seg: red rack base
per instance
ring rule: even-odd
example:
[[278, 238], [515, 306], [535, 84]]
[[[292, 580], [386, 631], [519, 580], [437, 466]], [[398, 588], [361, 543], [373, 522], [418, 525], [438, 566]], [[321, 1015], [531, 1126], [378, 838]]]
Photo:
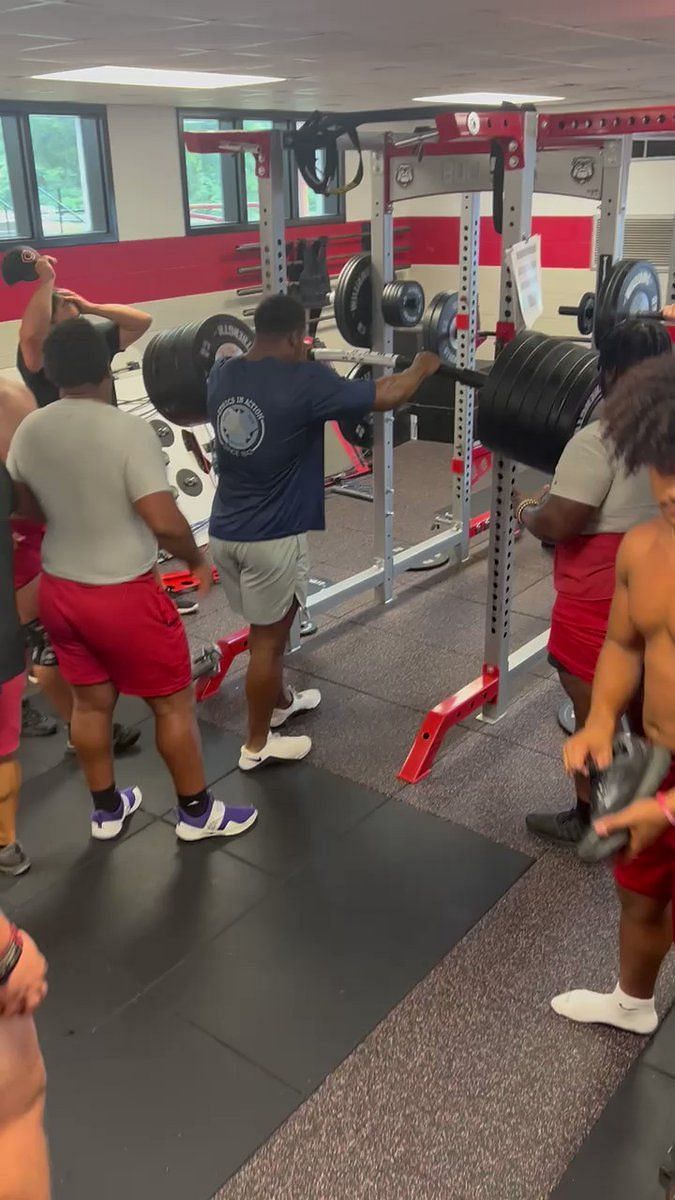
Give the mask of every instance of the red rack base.
[[196, 681], [195, 690], [197, 702], [207, 699], [218, 692], [223, 680], [235, 658], [248, 649], [249, 628], [247, 627], [234, 633], [223, 639], [219, 639], [216, 643], [221, 655], [219, 667], [216, 674], [203, 677]]
[[496, 700], [499, 686], [499, 673], [497, 669], [485, 666], [481, 675], [458, 692], [430, 710], [422, 723], [409, 753], [398, 775], [399, 779], [411, 784], [419, 782], [429, 774], [447, 730], [474, 713], [485, 704]]

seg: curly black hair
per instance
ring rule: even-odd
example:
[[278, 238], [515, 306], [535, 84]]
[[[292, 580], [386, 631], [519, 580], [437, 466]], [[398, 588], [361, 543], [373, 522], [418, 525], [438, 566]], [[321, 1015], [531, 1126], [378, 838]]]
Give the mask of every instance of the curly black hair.
[[599, 346], [598, 368], [603, 382], [603, 393], [607, 393], [609, 389], [605, 384], [610, 373], [617, 379], [627, 370], [648, 358], [671, 352], [672, 346], [667, 328], [661, 322], [633, 316], [618, 323], [605, 335]]
[[655, 468], [661, 475], [675, 475], [675, 359], [672, 353], [650, 358], [625, 372], [610, 391], [604, 403], [603, 422], [605, 432], [613, 443], [617, 455], [623, 462], [628, 472], [633, 473], [643, 466]]

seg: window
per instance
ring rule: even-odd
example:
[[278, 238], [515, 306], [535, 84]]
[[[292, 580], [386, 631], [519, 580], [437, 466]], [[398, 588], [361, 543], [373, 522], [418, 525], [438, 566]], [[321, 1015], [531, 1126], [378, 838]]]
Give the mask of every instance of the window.
[[[218, 224], [239, 223], [236, 174], [237, 168], [234, 159], [227, 155], [202, 155], [186, 151], [184, 156], [188, 202], [189, 222], [191, 228], [208, 228]], [[183, 121], [183, 131], [215, 131], [232, 128], [232, 122], [221, 121], [217, 117], [209, 118], [188, 118]]]
[[27, 240], [43, 246], [112, 240], [116, 233], [104, 110], [98, 109], [63, 112], [44, 108], [31, 110], [27, 107], [6, 108], [0, 108], [0, 240]]
[[[257, 225], [260, 219], [258, 186], [253, 155], [194, 155], [184, 148], [183, 153], [186, 226], [188, 232], [201, 232], [234, 225]], [[284, 151], [284, 182], [286, 219], [290, 224], [301, 221], [312, 222], [340, 218], [344, 210], [341, 197], [323, 197], [311, 192], [297, 171], [292, 150]], [[179, 131], [195, 130], [242, 129], [247, 131], [276, 128], [293, 129], [295, 122], [265, 118], [238, 118], [216, 112], [198, 114], [193, 110], [179, 113]]]

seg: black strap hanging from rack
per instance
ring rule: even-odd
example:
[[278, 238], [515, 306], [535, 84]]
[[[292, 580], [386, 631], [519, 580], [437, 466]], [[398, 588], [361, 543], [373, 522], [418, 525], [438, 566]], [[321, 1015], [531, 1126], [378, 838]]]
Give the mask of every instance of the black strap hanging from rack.
[[[357, 187], [362, 181], [364, 172], [362, 152], [356, 125], [343, 117], [315, 112], [300, 128], [288, 136], [294, 150], [298, 169], [304, 181], [311, 190], [320, 195], [343, 195]], [[347, 137], [352, 147], [358, 154], [358, 165], [352, 181], [341, 186], [337, 184], [340, 159], [337, 142], [340, 137]], [[321, 172], [317, 165], [317, 153], [324, 151], [324, 166]]]

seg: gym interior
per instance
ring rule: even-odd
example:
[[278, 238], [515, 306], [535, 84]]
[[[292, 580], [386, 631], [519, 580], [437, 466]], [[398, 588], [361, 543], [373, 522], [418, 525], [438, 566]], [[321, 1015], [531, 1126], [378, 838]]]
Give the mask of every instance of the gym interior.
[[[202, 548], [217, 487], [205, 379], [217, 358], [249, 350], [258, 301], [290, 288], [307, 309], [313, 356], [356, 380], [396, 372], [421, 349], [439, 354], [444, 367], [407, 407], [352, 428], [325, 424], [325, 531], [310, 531], [310, 596], [290, 632], [285, 663], [292, 686], [321, 690], [321, 709], [296, 718], [292, 732], [312, 736], [309, 757], [246, 774], [237, 767], [246, 727], [247, 627], [218, 584], [202, 598], [185, 563], [164, 557], [159, 566], [190, 643], [207, 784], [228, 805], [256, 807], [258, 822], [240, 837], [187, 847], [174, 838], [176, 798], [143, 700], [121, 694], [114, 718], [141, 735], [116, 762], [118, 785], [142, 787], [143, 805], [108, 846], [89, 839], [89, 788], [46, 697], [28, 681], [28, 702], [53, 732], [22, 738], [18, 835], [33, 864], [25, 874], [0, 877], [0, 908], [46, 955], [49, 991], [35, 1018], [47, 1071], [46, 1122], [54, 1200], [479, 1200], [484, 1197], [654, 1200], [668, 1193], [675, 1093], [675, 972], [667, 959], [655, 995], [661, 1023], [654, 1037], [560, 1019], [550, 998], [587, 982], [610, 989], [617, 978], [617, 907], [610, 870], [532, 836], [525, 814], [570, 807], [570, 783], [563, 765], [565, 696], [546, 652], [554, 594], [551, 550], [513, 520], [511, 493], [538, 494], [586, 410], [601, 325], [675, 301], [675, 106], [671, 105], [675, 15], [665, 2], [542, 5], [526, 0], [499, 7], [326, 4], [146, 0], [108, 12], [102, 0], [0, 0], [0, 253], [20, 252], [0, 283], [0, 381], [14, 381], [21, 320], [37, 279], [26, 246], [55, 259], [56, 284], [96, 304], [134, 305], [152, 317], [151, 328], [112, 360], [118, 408], [150, 421], [162, 445], [170, 488]], [[561, 339], [580, 385], [560, 398], [543, 358]], [[516, 348], [531, 338], [535, 362], [512, 384]], [[47, 1193], [3, 1192], [1, 1200], [44, 1200]], [[521, 248], [535, 252], [529, 292]]]

